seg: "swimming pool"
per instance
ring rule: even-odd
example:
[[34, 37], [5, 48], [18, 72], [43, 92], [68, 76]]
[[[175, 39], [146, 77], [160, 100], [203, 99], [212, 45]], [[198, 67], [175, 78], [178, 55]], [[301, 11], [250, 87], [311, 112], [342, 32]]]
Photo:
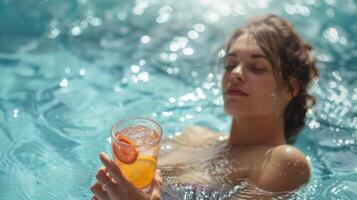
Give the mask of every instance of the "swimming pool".
[[[232, 30], [250, 16], [271, 12], [281, 15], [291, 21], [302, 36], [315, 47], [319, 62], [320, 77], [311, 90], [319, 99], [314, 112], [309, 112], [305, 128], [300, 135], [297, 145], [307, 156], [313, 168], [313, 175], [309, 184], [294, 195], [291, 199], [357, 199], [357, 99], [356, 42], [357, 24], [356, 20], [357, 6], [354, 0], [338, 1], [332, 0], [318, 1], [314, 0], [300, 1], [264, 1], [202, 0], [198, 1], [148, 0], [126, 1], [102, 0], [52, 1], [41, 0], [24, 1], [0, 0], [0, 193], [3, 200], [33, 199], [40, 200], [63, 199], [90, 199], [91, 193], [89, 187], [94, 181], [94, 174], [100, 163], [97, 154], [104, 150], [108, 151], [107, 139], [111, 125], [117, 120], [129, 116], [147, 116], [156, 119], [164, 128], [166, 137], [172, 137], [188, 124], [198, 124], [226, 133], [229, 127], [229, 119], [223, 112], [219, 86], [215, 83], [216, 75], [211, 73], [221, 46]], [[219, 193], [216, 199], [224, 198]], [[187, 191], [186, 200], [191, 197]], [[165, 196], [169, 200], [175, 197]]]

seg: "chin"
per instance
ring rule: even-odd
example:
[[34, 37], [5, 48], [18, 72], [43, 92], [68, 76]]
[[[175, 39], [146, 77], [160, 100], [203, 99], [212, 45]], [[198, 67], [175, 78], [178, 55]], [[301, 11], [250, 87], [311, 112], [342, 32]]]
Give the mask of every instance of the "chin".
[[242, 109], [236, 106], [226, 106], [225, 104], [224, 109], [225, 111], [228, 115], [233, 116], [241, 115], [242, 113]]

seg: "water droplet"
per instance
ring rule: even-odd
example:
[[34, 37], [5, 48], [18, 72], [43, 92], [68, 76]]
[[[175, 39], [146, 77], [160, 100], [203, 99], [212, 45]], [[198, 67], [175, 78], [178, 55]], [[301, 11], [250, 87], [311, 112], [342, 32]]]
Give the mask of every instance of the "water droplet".
[[149, 73], [147, 72], [143, 72], [139, 73], [137, 77], [139, 78], [137, 79], [145, 82], [149, 80]]
[[71, 72], [70, 68], [68, 67], [65, 68], [65, 73], [68, 74]]
[[81, 34], [82, 33], [82, 29], [78, 26], [76, 26], [72, 28], [71, 31], [71, 32], [73, 36], [77, 36]]
[[193, 115], [189, 114], [186, 114], [185, 117], [187, 120], [193, 119]]
[[176, 101], [177, 100], [173, 97], [170, 97], [169, 100], [170, 103], [175, 103]]
[[125, 78], [123, 78], [121, 82], [123, 85], [127, 85], [128, 84], [128, 80]]
[[134, 73], [138, 73], [140, 71], [140, 67], [136, 65], [132, 65], [131, 67], [131, 71]]
[[195, 51], [191, 48], [190, 47], [183, 49], [183, 54], [188, 55], [192, 55], [194, 52]]
[[103, 23], [102, 19], [101, 19], [97, 17], [92, 17], [89, 22], [92, 26], [99, 26]]
[[160, 14], [158, 18], [157, 16], [156, 22], [159, 24], [161, 24], [167, 22], [171, 16], [171, 13], [162, 13], [164, 14]]
[[13, 110], [13, 118], [17, 118], [18, 116], [18, 112], [19, 110], [17, 108]]
[[82, 68], [79, 70], [79, 75], [82, 76], [84, 76], [86, 73], [86, 69]]
[[189, 31], [187, 35], [190, 39], [194, 39], [193, 40], [198, 38], [199, 36], [198, 32], [194, 31]]
[[212, 23], [219, 21], [220, 17], [220, 15], [215, 12], [211, 11], [208, 12], [204, 14], [204, 18], [208, 20], [210, 22], [214, 22]]
[[179, 50], [180, 49], [180, 45], [176, 42], [171, 42], [170, 45], [169, 49], [171, 50], [169, 51], [175, 52]]
[[146, 61], [143, 59], [142, 58], [139, 62], [139, 65], [142, 66], [146, 64]]
[[59, 87], [67, 87], [68, 85], [68, 81], [65, 77], [64, 79], [62, 79], [59, 85], [61, 86]]
[[200, 32], [206, 31], [205, 30], [206, 28], [204, 24], [198, 23], [199, 24], [195, 24], [194, 27], [195, 31]]
[[328, 29], [323, 32], [323, 36], [327, 39], [332, 43], [335, 43], [339, 41], [339, 34], [336, 28], [332, 27], [329, 27]]
[[56, 38], [59, 34], [60, 33], [59, 29], [55, 28], [53, 29], [52, 29], [49, 35], [50, 38], [52, 39]]
[[42, 183], [40, 180], [38, 180], [35, 182], [39, 185], [43, 184]]
[[164, 112], [166, 111], [162, 112], [162, 115], [166, 117], [168, 117], [172, 115], [174, 113], [172, 112]]
[[178, 67], [174, 67], [173, 69], [173, 73], [176, 74], [178, 74], [180, 71]]
[[177, 58], [177, 54], [175, 53], [171, 53], [168, 58], [168, 61], [173, 62], [175, 62]]
[[142, 42], [140, 43], [146, 44], [150, 42], [150, 37], [146, 35], [145, 35], [143, 36], [142, 36], [140, 40]]
[[311, 157], [307, 156], [306, 155], [306, 159], [309, 161], [311, 161]]
[[89, 28], [88, 27], [88, 22], [86, 21], [82, 21], [80, 24], [80, 28], [83, 29]]

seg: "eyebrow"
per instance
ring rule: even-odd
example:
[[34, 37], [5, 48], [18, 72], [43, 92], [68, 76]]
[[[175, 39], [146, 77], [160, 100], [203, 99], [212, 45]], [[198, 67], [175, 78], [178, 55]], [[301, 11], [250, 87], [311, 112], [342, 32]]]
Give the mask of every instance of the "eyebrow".
[[267, 59], [267, 57], [263, 55], [259, 54], [252, 54], [251, 57], [252, 58], [254, 59], [261, 58]]
[[[250, 57], [254, 59], [258, 59], [261, 58], [266, 59], [268, 58], [264, 55], [258, 54], [252, 54]], [[235, 53], [230, 53], [225, 57], [237, 57], [239, 56]]]

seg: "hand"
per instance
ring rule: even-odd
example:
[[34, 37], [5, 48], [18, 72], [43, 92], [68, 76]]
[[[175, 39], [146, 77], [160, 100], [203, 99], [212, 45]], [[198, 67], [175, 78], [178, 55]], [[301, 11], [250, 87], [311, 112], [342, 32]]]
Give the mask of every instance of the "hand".
[[105, 153], [101, 153], [100, 158], [104, 166], [97, 171], [96, 177], [97, 181], [91, 188], [92, 192], [94, 193], [93, 200], [133, 200], [131, 199], [140, 200], [159, 200], [162, 182], [158, 169], [156, 172], [153, 182], [153, 189], [151, 194], [146, 194], [137, 188], [125, 178], [120, 169]]

